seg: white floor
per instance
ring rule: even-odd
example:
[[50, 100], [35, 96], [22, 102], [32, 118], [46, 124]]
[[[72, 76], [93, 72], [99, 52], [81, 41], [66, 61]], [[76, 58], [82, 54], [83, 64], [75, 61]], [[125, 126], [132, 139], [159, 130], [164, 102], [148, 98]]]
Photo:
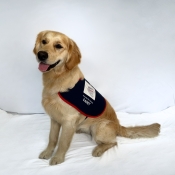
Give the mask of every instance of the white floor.
[[46, 146], [48, 140], [49, 126], [49, 120], [48, 116], [44, 114], [28, 115], [12, 115], [0, 110], [0, 174], [3, 175], [47, 175], [53, 175], [57, 174], [62, 175], [128, 175], [175, 175], [175, 106], [157, 113], [147, 114], [136, 114], [118, 113], [118, 117], [123, 125], [127, 126], [132, 125], [146, 125], [155, 122], [159, 122], [162, 128], [159, 137], [151, 139], [140, 139], [132, 140], [124, 138], [117, 138], [118, 142], [118, 146], [109, 150], [100, 158], [95, 158], [91, 156], [92, 149], [96, 146], [94, 142], [89, 135], [83, 134], [76, 134], [73, 139], [71, 146], [66, 156], [65, 162], [59, 165], [49, 167], [48, 160], [42, 160], [38, 159], [38, 155]]

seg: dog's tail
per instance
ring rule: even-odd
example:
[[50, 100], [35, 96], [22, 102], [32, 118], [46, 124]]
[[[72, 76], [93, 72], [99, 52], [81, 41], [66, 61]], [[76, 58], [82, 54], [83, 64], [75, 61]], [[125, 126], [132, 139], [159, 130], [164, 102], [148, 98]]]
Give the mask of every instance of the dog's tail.
[[130, 138], [152, 138], [158, 136], [158, 135], [160, 131], [160, 124], [156, 123], [153, 124], [145, 126], [140, 126], [130, 127], [126, 127], [122, 126], [120, 127], [119, 136]]

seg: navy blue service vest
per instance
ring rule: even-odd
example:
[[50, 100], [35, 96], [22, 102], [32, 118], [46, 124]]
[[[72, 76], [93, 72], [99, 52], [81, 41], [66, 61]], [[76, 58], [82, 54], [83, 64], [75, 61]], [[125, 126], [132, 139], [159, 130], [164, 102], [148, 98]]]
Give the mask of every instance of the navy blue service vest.
[[99, 116], [104, 112], [106, 105], [106, 101], [104, 97], [85, 79], [81, 80], [79, 80], [72, 89], [70, 89], [66, 92], [59, 92], [58, 94], [61, 99], [79, 111], [79, 112], [87, 117], [91, 117], [94, 118]]

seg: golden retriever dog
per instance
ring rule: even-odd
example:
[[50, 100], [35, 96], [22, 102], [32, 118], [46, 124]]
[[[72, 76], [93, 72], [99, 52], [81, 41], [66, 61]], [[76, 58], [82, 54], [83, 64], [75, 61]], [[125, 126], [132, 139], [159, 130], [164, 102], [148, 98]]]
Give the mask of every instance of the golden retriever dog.
[[[76, 43], [71, 39], [62, 33], [53, 31], [42, 31], [37, 36], [36, 42], [33, 51], [39, 64], [39, 69], [42, 73], [43, 77], [43, 81], [42, 104], [46, 112], [50, 117], [51, 122], [48, 147], [39, 155], [39, 159], [47, 159], [51, 158], [50, 165], [55, 165], [64, 162], [66, 153], [70, 145], [72, 139], [75, 132], [80, 133], [86, 133], [91, 135], [95, 141], [97, 145], [92, 152], [92, 156], [97, 157], [101, 156], [105, 151], [117, 145], [116, 137], [119, 136], [130, 138], [149, 138], [156, 137], [160, 131], [160, 125], [156, 123], [150, 125], [144, 126], [127, 127], [121, 126], [114, 110], [105, 98], [105, 106], [102, 112], [96, 117], [89, 116], [79, 110], [73, 105], [71, 105], [64, 100], [59, 94], [67, 93], [73, 89], [78, 82], [83, 82], [84, 76], [78, 65], [81, 59], [81, 53]], [[83, 95], [86, 98], [81, 101], [89, 107], [94, 102], [92, 98], [87, 98]], [[93, 87], [90, 84], [89, 91], [93, 96], [94, 91]], [[53, 156], [52, 155], [58, 143], [58, 148]], [[58, 139], [60, 128], [62, 128], [59, 140]], [[76, 95], [72, 100], [76, 101]], [[99, 103], [104, 100], [100, 100]]]

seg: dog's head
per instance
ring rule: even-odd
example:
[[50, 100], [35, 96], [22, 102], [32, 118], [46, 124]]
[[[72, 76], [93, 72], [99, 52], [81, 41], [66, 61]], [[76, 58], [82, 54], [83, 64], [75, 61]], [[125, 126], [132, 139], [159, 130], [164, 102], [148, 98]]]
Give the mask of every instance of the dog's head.
[[43, 31], [38, 34], [35, 45], [33, 51], [36, 56], [39, 63], [39, 70], [43, 72], [47, 72], [52, 70], [54, 69], [56, 70], [66, 68], [64, 69], [70, 70], [72, 69], [80, 63], [81, 55], [81, 54], [78, 47], [74, 41], [69, 38], [65, 35], [61, 33], [53, 31]]

